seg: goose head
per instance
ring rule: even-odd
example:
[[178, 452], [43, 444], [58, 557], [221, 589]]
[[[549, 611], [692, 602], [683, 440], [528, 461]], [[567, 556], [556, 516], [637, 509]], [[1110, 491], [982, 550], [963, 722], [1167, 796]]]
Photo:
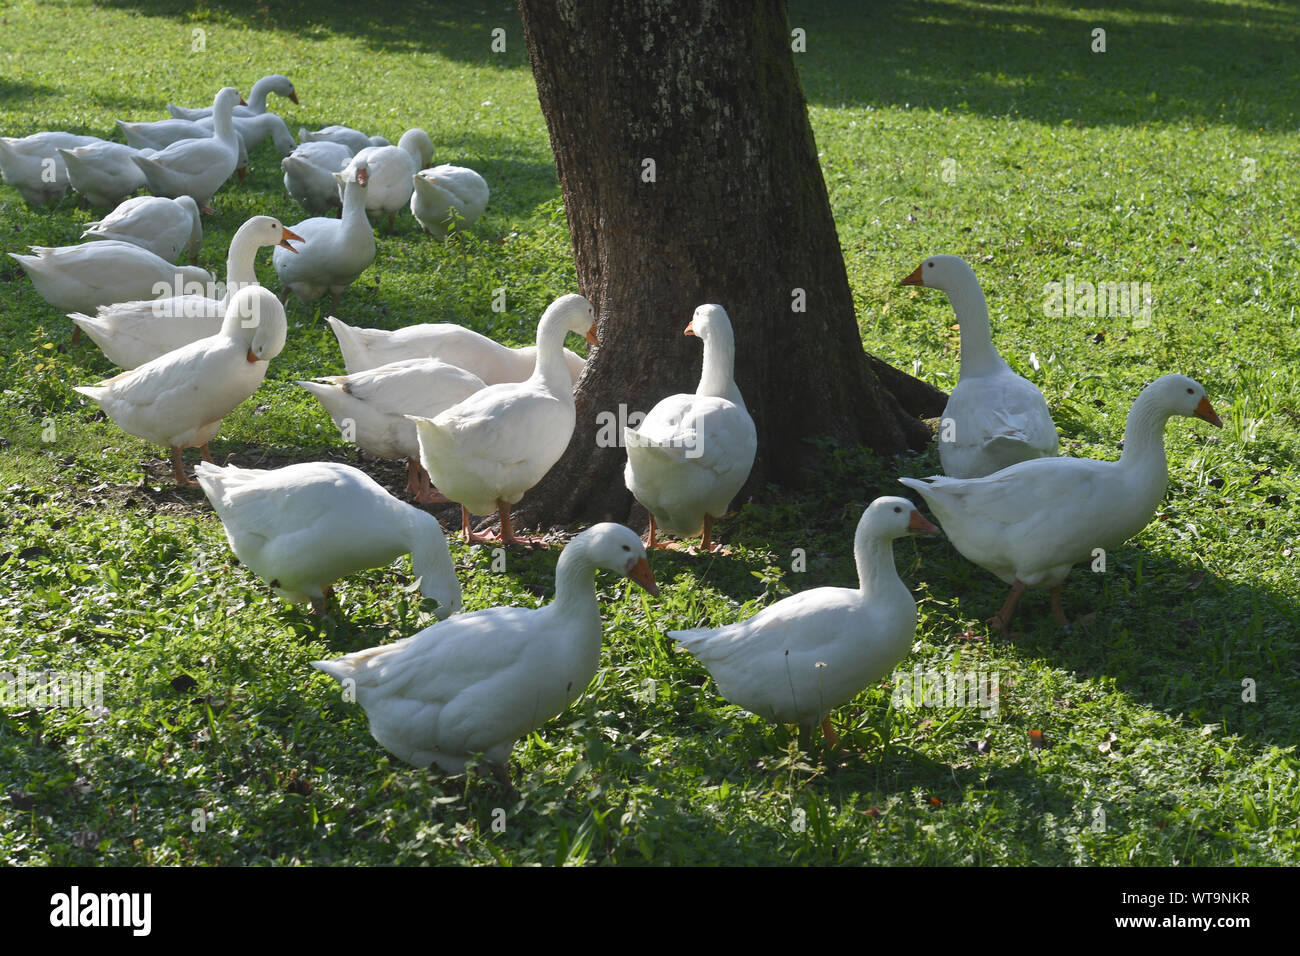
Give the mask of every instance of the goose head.
[[915, 533], [940, 534], [940, 530], [921, 515], [912, 502], [902, 497], [884, 496], [874, 500], [863, 513], [857, 532], [858, 537], [881, 538], [891, 540]]
[[562, 324], [568, 331], [584, 337], [592, 345], [600, 345], [595, 330], [596, 315], [592, 305], [584, 296], [574, 293], [559, 297], [546, 309], [539, 323], [539, 330], [542, 325]]
[[629, 528], [619, 524], [607, 522], [595, 525], [578, 535], [565, 547], [564, 555], [572, 552], [586, 563], [615, 572], [632, 580], [652, 595], [658, 595], [658, 589], [648, 563], [644, 546], [639, 536]]
[[1222, 427], [1222, 422], [1208, 400], [1204, 387], [1191, 378], [1178, 374], [1168, 374], [1156, 380], [1144, 390], [1138, 400], [1155, 407], [1159, 412], [1203, 419], [1216, 427]]
[[368, 182], [368, 167], [363, 163], [354, 163], [343, 171], [332, 173], [341, 191], [345, 189], [348, 182], [354, 182], [364, 190]]
[[247, 105], [244, 99], [237, 89], [233, 87], [225, 87], [218, 92], [214, 98], [213, 105], [214, 115], [224, 112], [228, 114], [237, 105]]
[[419, 170], [424, 168], [431, 160], [434, 150], [434, 146], [430, 137], [427, 132], [419, 128], [410, 128], [399, 139], [398, 147], [408, 154], [411, 158], [415, 169]]
[[685, 335], [699, 337], [703, 340], [707, 340], [711, 337], [720, 335], [729, 338], [733, 338], [732, 327], [728, 315], [722, 306], [715, 304], [707, 304], [697, 307], [691, 320], [684, 331]]
[[257, 247], [278, 246], [295, 253], [299, 251], [291, 245], [291, 241], [306, 242], [303, 238], [290, 230], [274, 217], [260, 215], [251, 218], [242, 225], [236, 235], [236, 239], [251, 240]]
[[227, 306], [222, 332], [239, 341], [248, 343], [247, 362], [267, 361], [279, 354], [285, 344], [287, 329], [285, 311], [278, 298], [269, 290], [264, 287], [255, 285], [242, 288], [232, 296]]
[[952, 255], [940, 254], [927, 257], [901, 284], [937, 288], [950, 293], [962, 285], [975, 280], [974, 272], [962, 258]]
[[300, 104], [292, 81], [286, 76], [279, 74], [271, 74], [263, 79], [269, 81], [266, 86], [269, 90], [287, 98], [295, 104]]

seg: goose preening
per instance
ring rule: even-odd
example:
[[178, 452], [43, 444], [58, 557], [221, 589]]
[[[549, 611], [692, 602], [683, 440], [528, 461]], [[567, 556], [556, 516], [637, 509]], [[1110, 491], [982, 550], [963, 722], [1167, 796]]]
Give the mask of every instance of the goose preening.
[[1012, 586], [1007, 600], [989, 623], [1004, 632], [1021, 596], [1028, 589], [1051, 588], [1052, 615], [1060, 626], [1068, 626], [1061, 599], [1062, 583], [1075, 563], [1093, 560], [1097, 548], [1110, 552], [1141, 531], [1151, 520], [1167, 487], [1167, 465], [1163, 436], [1166, 423], [1173, 414], [1200, 418], [1219, 428], [1222, 424], [1198, 382], [1181, 375], [1169, 374], [1148, 385], [1134, 402], [1127, 420], [1122, 456], [1117, 462], [1059, 457], [1028, 459], [983, 478], [959, 479], [935, 476], [927, 480], [905, 477], [899, 481], [923, 495], [949, 539], [961, 554]]
[[464, 228], [470, 226], [480, 218], [489, 201], [490, 193], [487, 183], [480, 174], [468, 168], [446, 164], [418, 171], [412, 179], [413, 191], [410, 197], [410, 210], [425, 232], [442, 239], [453, 225]]
[[203, 237], [200, 211], [192, 196], [173, 198], [145, 196], [125, 200], [102, 220], [86, 223], [82, 238], [120, 240], [135, 244], [170, 262], [175, 261], [183, 250], [192, 265], [197, 265], [197, 256]]
[[432, 156], [433, 144], [427, 133], [420, 128], [411, 128], [404, 133], [396, 146], [369, 146], [358, 151], [350, 160], [349, 167], [367, 169], [366, 211], [368, 216], [376, 218], [387, 217], [389, 230], [393, 229], [396, 214], [408, 206], [413, 190], [413, 177]]
[[1045, 400], [1038, 388], [1012, 371], [993, 345], [986, 301], [978, 281], [967, 263], [954, 255], [930, 255], [901, 284], [938, 288], [948, 293], [961, 329], [960, 379], [950, 396], [941, 420], [939, 451], [944, 474], [956, 478], [980, 478], [1020, 461], [1057, 455], [1058, 435]]
[[557, 562], [555, 598], [542, 608], [498, 607], [457, 615], [396, 642], [312, 664], [355, 692], [355, 700], [365, 709], [373, 738], [401, 760], [422, 768], [435, 764], [447, 774], [461, 774], [472, 757], [480, 753], [498, 778], [509, 784], [508, 763], [513, 744], [562, 712], [587, 689], [599, 666], [603, 627], [593, 578], [599, 568], [626, 576], [653, 595], [658, 593], [643, 547], [636, 533], [621, 525], [603, 522], [581, 532], [566, 545]]
[[672, 395], [658, 402], [636, 429], [625, 427], [624, 440], [628, 458], [624, 473], [625, 485], [651, 514], [647, 546], [654, 549], [658, 530], [663, 530], [681, 538], [701, 534], [703, 551], [721, 550], [712, 540], [713, 519], [721, 517], [750, 474], [757, 448], [757, 432], [734, 380], [734, 337], [730, 321], [723, 307], [711, 304], [698, 307], [684, 333], [701, 338], [704, 348], [702, 375], [696, 393]]
[[[110, 141], [101, 141], [81, 146], [69, 148], [60, 147], [56, 150], [66, 168], [69, 185], [91, 205], [100, 208], [114, 208], [125, 198], [146, 185], [145, 176], [131, 158], [141, 152], [131, 147]], [[146, 151], [144, 155], [151, 155], [153, 151]]]

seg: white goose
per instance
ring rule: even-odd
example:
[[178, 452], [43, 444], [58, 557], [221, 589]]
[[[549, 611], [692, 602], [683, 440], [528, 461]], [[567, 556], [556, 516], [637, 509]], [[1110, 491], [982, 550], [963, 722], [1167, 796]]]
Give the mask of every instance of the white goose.
[[[348, 326], [332, 315], [326, 318], [335, 334], [348, 372], [352, 374], [410, 358], [433, 357], [476, 374], [488, 385], [525, 381], [536, 367], [536, 345], [510, 349], [473, 330], [451, 323], [420, 324], [395, 330], [368, 329]], [[575, 385], [585, 366], [585, 360], [565, 347], [563, 355]]]
[[332, 208], [341, 208], [341, 200], [334, 174], [343, 170], [351, 160], [352, 152], [344, 145], [327, 141], [301, 143], [281, 163], [286, 191], [310, 213], [322, 215]]
[[232, 108], [243, 101], [235, 87], [226, 87], [219, 92], [214, 101], [214, 131], [212, 137], [201, 139], [187, 139], [171, 144], [152, 157], [136, 156], [131, 158], [143, 171], [153, 193], [174, 198], [181, 195], [193, 196], [203, 212], [214, 212], [208, 205], [213, 196], [230, 177], [238, 165], [241, 141], [235, 131], [231, 115]]
[[[297, 144], [283, 119], [276, 114], [268, 112], [248, 116], [235, 116], [231, 119], [242, 142], [245, 161], [242, 165], [247, 165], [246, 159], [248, 153], [259, 146], [265, 139], [270, 138], [282, 156], [287, 156], [293, 152]], [[193, 122], [211, 134], [214, 129], [214, 118], [210, 116]]]
[[1057, 455], [1058, 436], [1046, 402], [1038, 388], [1012, 371], [993, 345], [986, 301], [978, 281], [968, 264], [954, 255], [929, 256], [901, 284], [940, 288], [948, 293], [961, 328], [961, 369], [958, 385], [953, 389], [941, 420], [939, 451], [944, 474], [956, 478], [980, 478], [1020, 461]]
[[472, 373], [432, 358], [405, 360], [358, 373], [297, 382], [318, 399], [345, 436], [363, 450], [382, 458], [408, 460], [408, 491], [421, 503], [444, 501], [430, 486], [428, 475], [419, 462], [419, 448], [415, 424], [405, 416], [433, 417], [485, 387], [485, 382]]
[[36, 133], [23, 138], [0, 137], [0, 178], [18, 191], [29, 206], [37, 207], [60, 200], [69, 188], [68, 172], [62, 158], [56, 151], [60, 148], [74, 148], [99, 142], [97, 137], [55, 131]]
[[859, 579], [858, 588], [819, 587], [784, 598], [745, 620], [715, 629], [703, 628], [667, 632], [707, 668], [725, 699], [772, 721], [797, 725], [809, 732], [819, 724], [828, 740], [838, 743], [828, 715], [835, 708], [890, 673], [896, 664], [909, 654], [916, 636], [917, 616], [915, 600], [896, 572], [891, 541], [912, 532], [935, 533], [939, 531], [921, 516], [908, 499], [883, 496], [873, 501], [860, 518], [854, 537], [854, 553]]
[[703, 371], [696, 394], [676, 394], [659, 401], [636, 429], [625, 427], [624, 438], [628, 459], [624, 474], [626, 486], [650, 513], [648, 547], [655, 548], [658, 528], [682, 538], [702, 533], [702, 550], [721, 550], [712, 543], [712, 521], [723, 514], [748, 477], [757, 451], [757, 432], [734, 380], [735, 347], [731, 322], [722, 306], [709, 304], [698, 307], [684, 333], [700, 337], [704, 344]]
[[482, 754], [496, 776], [508, 785], [508, 760], [515, 741], [543, 726], [585, 692], [599, 665], [603, 627], [594, 584], [595, 570], [603, 568], [628, 577], [653, 595], [658, 593], [638, 535], [622, 525], [601, 523], [572, 538], [559, 557], [554, 601], [541, 608], [496, 607], [456, 616], [396, 642], [312, 664], [356, 692], [356, 700], [366, 711], [373, 738], [397, 757], [420, 768], [435, 764], [447, 774], [461, 774], [473, 755]]
[[1094, 549], [1113, 550], [1143, 529], [1150, 521], [1167, 487], [1167, 466], [1163, 438], [1165, 424], [1172, 415], [1195, 416], [1222, 427], [1200, 384], [1182, 375], [1170, 374], [1154, 381], [1137, 397], [1128, 416], [1122, 455], [1118, 462], [1060, 457], [1025, 460], [984, 478], [958, 479], [934, 476], [927, 481], [905, 477], [899, 481], [923, 495], [959, 553], [1011, 585], [1011, 591], [1001, 610], [989, 622], [1004, 631], [1022, 594], [1028, 589], [1051, 588], [1053, 618], [1062, 626], [1069, 626], [1061, 602], [1061, 584], [1074, 564], [1094, 559]]
[[[253, 84], [246, 104], [236, 107], [233, 112], [234, 118], [249, 117], [267, 112], [267, 97], [271, 93], [287, 98], [297, 106], [299, 102], [293, 83], [288, 77], [278, 74], [270, 74], [261, 78]], [[189, 120], [199, 120], [212, 115], [214, 107], [186, 108], [168, 104], [168, 110], [174, 118]]]
[[564, 337], [570, 332], [585, 336], [595, 345], [595, 314], [591, 303], [579, 294], [569, 294], [556, 299], [544, 313], [538, 325], [536, 369], [525, 382], [490, 385], [431, 419], [412, 416], [417, 426], [421, 463], [443, 495], [462, 505], [462, 530], [467, 542], [488, 540], [473, 534], [469, 514], [500, 513], [502, 543], [528, 543], [514, 535], [509, 508], [546, 474], [568, 447], [575, 424], [576, 413], [569, 370], [561, 354]]
[[239, 290], [230, 301], [221, 331], [93, 386], [76, 387], [127, 432], [171, 449], [174, 477], [179, 485], [196, 485], [183, 473], [182, 448], [199, 446], [206, 461], [211, 459], [206, 445], [219, 431], [222, 418], [255, 392], [265, 376], [269, 360], [280, 353], [286, 338], [286, 322], [283, 308], [273, 294], [258, 285]]
[[470, 226], [480, 218], [489, 201], [490, 191], [484, 178], [472, 169], [444, 164], [417, 172], [413, 179], [414, 189], [410, 198], [410, 210], [424, 230], [435, 237], [442, 238], [453, 224], [463, 228]]
[[[130, 299], [144, 299], [195, 283], [205, 286], [214, 280], [210, 273], [195, 266], [178, 266], [133, 243], [116, 240], [106, 240], [65, 247], [31, 247], [35, 255], [10, 254], [23, 268], [42, 297], [60, 313], [92, 313], [101, 306]], [[76, 329], [72, 342], [78, 342], [81, 332]]]
[[[148, 157], [178, 142], [195, 139], [206, 139], [214, 137], [214, 122], [210, 119], [206, 124], [194, 121], [171, 119], [156, 121], [130, 122], [120, 120], [116, 122], [128, 145]], [[247, 148], [244, 140], [235, 126], [238, 154], [235, 170], [240, 180], [244, 178], [249, 162]]]
[[352, 169], [363, 167], [367, 169], [366, 212], [371, 217], [387, 217], [390, 231], [394, 226], [395, 214], [407, 207], [412, 195], [413, 177], [432, 156], [433, 144], [427, 133], [420, 128], [411, 128], [402, 135], [397, 146], [372, 146], [359, 150], [348, 164]]
[[229, 299], [239, 289], [258, 282], [255, 270], [255, 257], [259, 248], [274, 246], [294, 251], [290, 241], [302, 241], [300, 237], [271, 216], [256, 216], [246, 221], [234, 235], [228, 251], [225, 291], [217, 288], [149, 300], [128, 301], [100, 307], [94, 316], [77, 313], [68, 316], [91, 338], [114, 364], [127, 369], [136, 367], [183, 346], [216, 334], [222, 328]]
[[300, 143], [319, 142], [334, 142], [347, 146], [353, 155], [369, 146], [390, 146], [390, 142], [382, 136], [370, 136], [349, 127], [338, 125], [332, 125], [313, 132], [300, 127], [298, 137]]
[[123, 199], [144, 186], [147, 182], [142, 172], [131, 159], [138, 151], [132, 147], [109, 141], [100, 141], [79, 147], [56, 149], [67, 170], [70, 186], [91, 205], [101, 208], [113, 208]]
[[396, 499], [360, 470], [338, 463], [309, 462], [267, 471], [201, 463], [195, 469], [197, 480], [222, 522], [231, 548], [239, 559], [292, 604], [310, 600], [316, 613], [324, 614], [334, 581], [362, 569], [385, 566], [408, 552], [423, 595], [440, 603], [435, 615], [441, 620], [462, 608], [461, 589], [444, 535], [436, 518]]
[[342, 218], [314, 217], [295, 224], [292, 230], [303, 237], [303, 245], [292, 256], [278, 248], [273, 254], [273, 266], [282, 285], [282, 300], [292, 291], [305, 303], [314, 302], [328, 291], [332, 297], [332, 310], [337, 311], [340, 294], [373, 262], [376, 250], [373, 231], [365, 213], [365, 197], [368, 172], [364, 166], [343, 173], [335, 174], [338, 182], [344, 186]]
[[168, 261], [175, 261], [183, 250], [192, 264], [197, 265], [197, 256], [203, 237], [200, 212], [193, 197], [183, 196], [173, 199], [162, 197], [144, 196], [126, 200], [101, 220], [87, 223], [82, 238], [118, 240], [133, 243]]

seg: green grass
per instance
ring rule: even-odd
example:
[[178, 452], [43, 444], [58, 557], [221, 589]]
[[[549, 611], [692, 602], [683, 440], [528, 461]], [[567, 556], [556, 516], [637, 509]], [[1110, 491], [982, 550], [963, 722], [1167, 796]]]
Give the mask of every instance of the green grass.
[[[464, 785], [392, 760], [369, 736], [364, 718], [309, 661], [409, 635], [430, 618], [412, 593], [406, 561], [342, 581], [340, 617], [324, 625], [277, 600], [230, 555], [218, 522], [201, 494], [172, 490], [160, 452], [103, 421], [69, 389], [112, 371], [93, 345], [66, 346], [71, 323], [45, 305], [16, 266], [0, 264], [0, 629], [0, 670], [103, 673], [106, 711], [0, 707], [0, 860], [12, 863], [507, 863], [1296, 864], [1300, 858], [1296, 741], [1300, 726], [1296, 457], [1300, 444], [1297, 79], [1300, 33], [1291, 3], [1138, 1], [1129, 9], [938, 0], [862, 12], [856, 3], [794, 3], [790, 24], [807, 29], [808, 52], [797, 55], [867, 347], [944, 388], [959, 372], [952, 312], [943, 294], [897, 286], [927, 253], [963, 255], [985, 285], [999, 348], [1048, 395], [1068, 455], [1115, 457], [1130, 402], [1146, 382], [1174, 370], [1201, 380], [1226, 427], [1179, 419], [1167, 428], [1171, 488], [1157, 520], [1095, 575], [1082, 566], [1066, 582], [1067, 609], [1100, 611], [1095, 624], [1057, 634], [1040, 594], [1022, 604], [1019, 642], [962, 640], [1003, 600], [1003, 586], [938, 539], [898, 542], [897, 565], [920, 603], [918, 641], [900, 668], [996, 672], [1001, 690], [996, 721], [969, 709], [894, 706], [885, 681], [834, 715], [856, 757], [801, 755], [791, 734], [723, 702], [700, 665], [673, 651], [666, 630], [738, 619], [793, 589], [853, 581], [848, 531], [869, 499], [938, 468], [934, 452], [885, 460], [856, 449], [833, 449], [821, 484], [798, 497], [771, 490], [721, 525], [734, 553], [717, 559], [655, 554], [659, 600], [601, 576], [607, 643], [598, 678], [575, 706], [516, 747], [517, 799], [473, 777]], [[342, 317], [362, 326], [457, 320], [511, 343], [528, 342], [542, 307], [576, 285], [554, 167], [512, 4], [429, 4], [360, 18], [344, 3], [250, 4], [0, 2], [0, 133], [63, 129], [108, 135], [114, 118], [149, 119], [275, 69], [293, 76], [303, 105], [271, 100], [293, 128], [342, 122], [395, 139], [409, 125], [428, 129], [443, 160], [479, 168], [494, 189], [485, 219], [446, 244], [427, 240], [407, 216], [342, 303]], [[292, 380], [343, 370], [332, 337], [311, 310], [291, 304], [289, 342], [258, 394], [229, 417], [213, 452], [246, 463], [353, 457], [323, 412]], [[248, 184], [219, 192], [201, 260], [219, 271], [233, 230], [255, 212], [297, 222], [269, 142], [255, 152]], [[493, 573], [489, 552], [454, 545], [469, 609], [540, 600], [552, 589], [555, 552], [510, 557], [506, 573]], [[1152, 283], [1152, 320], [1044, 316], [1044, 286], [1067, 278]], [[3, 251], [74, 242], [90, 214], [69, 199], [50, 211], [28, 211], [12, 188], [0, 187]], [[401, 470], [381, 463], [366, 468], [397, 489]], [[1089, 51], [1093, 26], [1107, 29], [1107, 53]], [[507, 313], [491, 312], [493, 289], [507, 287]], [[488, 50], [496, 26], [507, 29], [507, 52]], [[194, 28], [206, 30], [206, 53], [190, 53]], [[793, 550], [805, 550], [807, 571], [791, 571]], [[258, 275], [276, 287], [266, 255]]]

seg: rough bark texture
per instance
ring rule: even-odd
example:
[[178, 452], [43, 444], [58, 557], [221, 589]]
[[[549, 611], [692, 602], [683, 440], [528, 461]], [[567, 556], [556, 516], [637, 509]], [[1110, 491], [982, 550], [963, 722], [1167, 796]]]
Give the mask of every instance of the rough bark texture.
[[[521, 504], [523, 520], [541, 524], [628, 519], [633, 502], [623, 483], [624, 450], [597, 445], [598, 415], [648, 409], [668, 394], [695, 391], [701, 368], [701, 341], [682, 334], [697, 305], [718, 302], [728, 311], [736, 334], [736, 379], [757, 426], [760, 451], [742, 498], [768, 481], [787, 486], [801, 485], [816, 451], [805, 439], [824, 435], [887, 453], [926, 444], [931, 432], [916, 416], [940, 414], [944, 394], [868, 357], [862, 346], [838, 239], [796, 70], [784, 0], [720, 0], [687, 4], [661, 0], [519, 0], [526, 42], [553, 148], [572, 237], [580, 289], [597, 307], [600, 342], [577, 388], [577, 428], [564, 458]], [[801, 289], [805, 311], [794, 310]]]

